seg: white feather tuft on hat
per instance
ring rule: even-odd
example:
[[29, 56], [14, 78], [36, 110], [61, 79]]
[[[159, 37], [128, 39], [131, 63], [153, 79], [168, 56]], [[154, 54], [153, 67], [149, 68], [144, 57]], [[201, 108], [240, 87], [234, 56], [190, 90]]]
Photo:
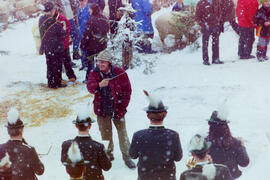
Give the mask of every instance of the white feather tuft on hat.
[[229, 112], [227, 104], [227, 99], [225, 99], [224, 102], [223, 102], [220, 104], [219, 105], [217, 111], [218, 109], [218, 112], [217, 117], [222, 120], [225, 121], [228, 119]]
[[72, 161], [70, 162], [75, 163], [79, 162], [83, 159], [78, 145], [77, 142], [73, 141], [73, 142], [70, 147], [68, 151], [68, 158]]
[[162, 102], [161, 99], [157, 98], [153, 93], [150, 94], [146, 91], [143, 92], [146, 94], [146, 95], [150, 103], [149, 106], [151, 106], [158, 109], [159, 108], [159, 104]]
[[78, 120], [79, 122], [84, 120], [88, 118], [89, 116], [90, 118], [90, 108], [87, 106], [81, 106], [78, 110], [77, 114], [78, 116]]
[[10, 168], [11, 166], [11, 162], [8, 154], [6, 153], [4, 157], [1, 159], [0, 164], [0, 169], [1, 167]]
[[39, 3], [38, 8], [43, 11], [45, 10], [45, 9], [44, 5], [40, 4]]
[[200, 137], [196, 135], [190, 140], [190, 143], [188, 147], [188, 149], [191, 153], [191, 151], [195, 151], [197, 150], [199, 151], [203, 149], [204, 147], [204, 138]]
[[202, 170], [202, 174], [207, 177], [207, 180], [213, 180], [215, 178], [216, 174], [216, 169], [214, 165], [215, 164], [208, 164], [204, 165]]
[[12, 107], [7, 114], [9, 124], [16, 124], [16, 123], [19, 118], [19, 113], [17, 109], [18, 108]]

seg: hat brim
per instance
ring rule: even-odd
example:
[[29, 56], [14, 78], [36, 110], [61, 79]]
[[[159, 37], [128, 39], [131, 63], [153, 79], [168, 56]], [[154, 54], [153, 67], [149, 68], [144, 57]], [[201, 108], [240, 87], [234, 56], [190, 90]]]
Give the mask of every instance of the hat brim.
[[147, 112], [151, 112], [156, 113], [163, 112], [168, 110], [168, 107], [166, 106], [165, 105], [163, 109], [151, 109], [148, 107], [147, 107], [143, 109]]
[[62, 164], [65, 166], [80, 165], [88, 164], [91, 162], [89, 161], [82, 161], [84, 162], [71, 163], [73, 162], [68, 163], [70, 162], [63, 162]]
[[209, 149], [210, 149], [210, 148], [212, 144], [210, 141], [208, 142], [206, 142], [204, 148], [200, 150], [192, 150], [189, 152], [196, 154], [201, 154], [205, 152]]
[[79, 124], [77, 125], [88, 123], [95, 123], [97, 121], [93, 119], [92, 118], [90, 122], [82, 121], [83, 122], [79, 122], [75, 120], [72, 121], [73, 124]]
[[4, 127], [14, 129], [22, 128], [29, 123], [24, 123], [20, 125], [16, 125], [12, 126], [8, 124], [4, 125]]
[[224, 120], [219, 120], [207, 119], [206, 121], [218, 124], [226, 124], [230, 123], [230, 121]]

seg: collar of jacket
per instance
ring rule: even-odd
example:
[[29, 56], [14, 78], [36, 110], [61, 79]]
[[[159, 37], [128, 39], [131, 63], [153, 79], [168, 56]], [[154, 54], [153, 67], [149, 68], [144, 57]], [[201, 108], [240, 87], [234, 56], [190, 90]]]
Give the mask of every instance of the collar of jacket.
[[151, 125], [150, 124], [149, 129], [164, 129], [166, 127], [163, 125]]
[[[103, 75], [104, 73], [100, 71], [101, 70], [97, 67], [93, 70], [99, 73], [102, 79], [103, 79]], [[115, 72], [114, 67], [115, 66], [111, 65], [110, 70], [109, 74], [110, 72], [112, 75], [113, 78], [115, 75], [115, 74], [114, 70]]]
[[207, 164], [211, 164], [210, 163], [209, 161], [204, 161], [206, 162], [197, 162], [195, 167], [194, 168], [202, 169], [203, 166]]
[[79, 139], [88, 138], [92, 140], [91, 136], [89, 135], [78, 135], [78, 137], [77, 135], [75, 139]]

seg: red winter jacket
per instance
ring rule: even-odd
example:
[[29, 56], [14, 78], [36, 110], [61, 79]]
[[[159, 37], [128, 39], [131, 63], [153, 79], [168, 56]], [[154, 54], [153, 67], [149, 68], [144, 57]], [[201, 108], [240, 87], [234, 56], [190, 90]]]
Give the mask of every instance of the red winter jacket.
[[236, 10], [236, 14], [238, 19], [238, 23], [240, 27], [256, 27], [254, 23], [254, 18], [255, 14], [258, 9], [259, 5], [257, 0], [238, 0]]
[[65, 49], [68, 49], [69, 47], [69, 37], [71, 29], [71, 26], [69, 22], [64, 15], [59, 13], [57, 17], [57, 20], [61, 23], [63, 28], [66, 32], [66, 37], [62, 38], [64, 45]]
[[[111, 69], [113, 76], [116, 76], [122, 73], [125, 73], [109, 81], [109, 85], [111, 89], [114, 100], [114, 109], [115, 117], [120, 119], [121, 118], [125, 115], [127, 106], [128, 106], [130, 99], [132, 90], [131, 89], [131, 85], [128, 77], [126, 73], [120, 68], [112, 65]], [[95, 95], [94, 96], [94, 102], [93, 100], [95, 114], [99, 116], [103, 116], [102, 96], [101, 91], [101, 90], [98, 85], [101, 81], [102, 79], [99, 68], [97, 68], [90, 72], [87, 84], [87, 88], [90, 93]]]

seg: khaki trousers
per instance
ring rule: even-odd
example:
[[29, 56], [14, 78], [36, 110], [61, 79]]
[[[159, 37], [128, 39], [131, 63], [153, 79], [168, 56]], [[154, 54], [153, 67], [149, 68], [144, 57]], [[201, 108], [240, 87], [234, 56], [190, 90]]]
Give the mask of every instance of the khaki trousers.
[[[114, 121], [113, 122], [117, 130], [120, 148], [120, 149], [122, 153], [122, 157], [124, 161], [131, 159], [129, 153], [130, 142], [128, 137], [127, 134], [125, 122], [125, 118], [124, 117], [120, 119], [122, 120]], [[97, 120], [98, 123], [100, 134], [101, 132], [102, 140], [108, 140], [109, 142], [109, 146], [108, 144], [107, 151], [108, 153], [112, 153], [114, 148], [112, 132], [112, 116], [107, 116], [103, 117], [98, 115]]]

